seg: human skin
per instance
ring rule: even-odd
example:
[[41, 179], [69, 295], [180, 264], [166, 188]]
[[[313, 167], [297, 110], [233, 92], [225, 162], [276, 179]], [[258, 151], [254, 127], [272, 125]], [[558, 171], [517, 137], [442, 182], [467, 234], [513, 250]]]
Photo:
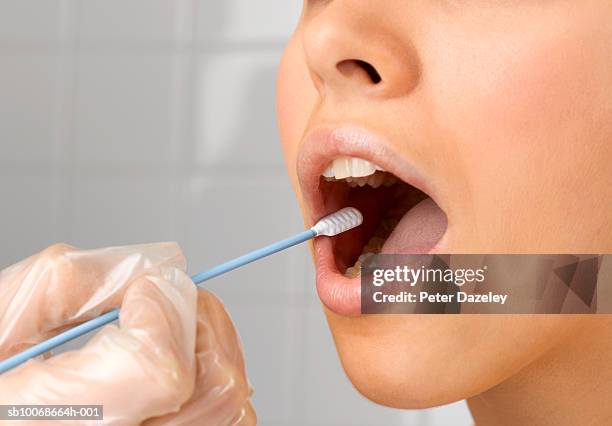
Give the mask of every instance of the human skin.
[[[437, 252], [463, 253], [612, 253], [612, 166], [612, 1], [542, 0], [388, 1], [362, 0], [327, 1], [305, 1], [300, 21], [286, 49], [279, 71], [277, 103], [280, 132], [288, 172], [308, 225], [311, 221], [308, 203], [304, 202], [297, 171], [300, 150], [306, 136], [317, 127], [355, 125], [383, 136], [394, 152], [422, 168], [448, 219], [448, 229]], [[324, 308], [343, 367], [355, 387], [370, 400], [389, 406], [407, 408], [430, 407], [466, 398], [477, 424], [602, 424], [612, 422], [612, 407], [607, 402], [612, 394], [612, 319], [607, 316], [518, 315], [458, 316], [344, 316]], [[379, 74], [382, 81], [376, 85], [355, 60], [367, 61]]]

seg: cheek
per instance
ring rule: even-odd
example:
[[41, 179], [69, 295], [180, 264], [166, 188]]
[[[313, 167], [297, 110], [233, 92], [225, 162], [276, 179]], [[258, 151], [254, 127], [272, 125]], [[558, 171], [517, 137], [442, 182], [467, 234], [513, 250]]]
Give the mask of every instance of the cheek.
[[567, 316], [473, 316], [430, 316], [408, 315], [400, 316], [386, 315], [348, 319], [327, 312], [328, 320], [344, 370], [355, 386], [363, 395], [377, 403], [398, 408], [426, 408], [467, 398], [487, 390], [506, 379], [561, 342], [579, 326], [581, 320]]
[[[609, 150], [605, 155], [608, 137], [612, 132], [612, 102], [607, 94], [612, 86], [609, 50], [610, 30], [592, 31], [592, 27], [606, 28], [594, 18], [579, 17], [576, 24], [562, 21], [553, 24], [544, 20], [539, 30], [519, 35], [510, 33], [490, 42], [481, 43], [469, 51], [459, 45], [437, 78], [439, 85], [445, 88], [444, 100], [439, 99], [439, 114], [454, 131], [448, 148], [456, 152], [468, 185], [461, 191], [469, 191], [469, 199], [476, 218], [473, 228], [478, 230], [482, 244], [489, 244], [478, 249], [519, 250], [558, 250], [571, 245], [585, 249], [596, 243], [597, 218], [601, 217], [601, 195], [611, 191], [605, 184], [605, 162], [610, 160]], [[581, 241], [577, 241], [570, 231], [575, 228], [578, 219], [584, 232]], [[461, 239], [468, 240], [473, 235], [463, 235]], [[592, 212], [586, 217], [579, 210]], [[577, 164], [589, 166], [577, 168]]]

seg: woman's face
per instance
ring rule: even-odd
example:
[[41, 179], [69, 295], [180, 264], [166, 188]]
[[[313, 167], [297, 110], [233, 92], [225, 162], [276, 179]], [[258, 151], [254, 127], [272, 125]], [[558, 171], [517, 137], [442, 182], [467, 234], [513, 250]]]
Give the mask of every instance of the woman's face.
[[[314, 0], [305, 2], [301, 19], [282, 60], [278, 83], [278, 114], [286, 164], [307, 223], [350, 203], [364, 211], [364, 228], [337, 239], [320, 238], [314, 244], [318, 288], [344, 369], [359, 391], [376, 402], [399, 407], [426, 407], [469, 397], [488, 389], [562, 343], [582, 324], [583, 318], [559, 316], [358, 316], [358, 279], [350, 268], [362, 252], [510, 253], [515, 252], [590, 253], [612, 251], [612, 55], [612, 2], [606, 0], [579, 2], [572, 0], [467, 0], [463, 1], [419, 0]], [[393, 231], [372, 242], [371, 235], [398, 222]], [[376, 180], [390, 180], [389, 173], [401, 180], [393, 186], [377, 185]], [[362, 158], [370, 163], [350, 160], [347, 168], [344, 157]], [[344, 177], [367, 175], [372, 176], [348, 182]], [[320, 177], [324, 173], [337, 179], [331, 183]], [[352, 187], [368, 178], [364, 187]]]

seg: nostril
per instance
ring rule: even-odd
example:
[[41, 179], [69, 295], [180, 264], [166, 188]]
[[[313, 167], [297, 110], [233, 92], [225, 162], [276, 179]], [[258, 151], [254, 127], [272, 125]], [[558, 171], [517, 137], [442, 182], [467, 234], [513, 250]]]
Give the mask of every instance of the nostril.
[[374, 84], [381, 82], [381, 77], [374, 67], [370, 64], [364, 61], [360, 60], [356, 60], [357, 65], [361, 67], [368, 75]]
[[349, 60], [344, 60], [335, 65], [340, 73], [347, 77], [352, 77], [359, 73], [359, 74], [363, 74], [365, 72], [371, 83], [376, 84], [380, 83], [382, 79], [380, 75], [377, 71], [374, 66], [367, 62], [362, 60], [357, 59], [353, 59]]

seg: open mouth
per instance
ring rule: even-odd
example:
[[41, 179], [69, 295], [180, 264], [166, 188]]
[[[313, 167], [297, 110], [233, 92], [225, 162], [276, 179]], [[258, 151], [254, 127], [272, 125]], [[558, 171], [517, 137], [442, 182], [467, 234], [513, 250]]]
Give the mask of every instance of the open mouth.
[[416, 212], [419, 216], [432, 213], [431, 199], [423, 192], [369, 161], [354, 157], [341, 157], [332, 161], [320, 179], [319, 187], [325, 205], [332, 207], [329, 211], [348, 206], [356, 207], [363, 214], [364, 222], [360, 227], [331, 238], [336, 268], [348, 278], [358, 277], [361, 263], [370, 255], [381, 253], [384, 246], [386, 253], [414, 252], [428, 252], [442, 236], [440, 227], [428, 228], [427, 233], [420, 232], [405, 236], [409, 239], [402, 245], [393, 242], [396, 238], [390, 240], [394, 247], [385, 246], [390, 237], [410, 210], [417, 209], [408, 217], [413, 221], [423, 222], [423, 217], [415, 217]]
[[319, 238], [314, 242], [317, 268], [317, 289], [320, 297], [326, 306], [337, 313], [351, 315], [360, 314], [360, 264], [370, 255], [380, 253], [428, 253], [435, 249], [443, 238], [447, 230], [447, 218], [445, 213], [425, 190], [422, 178], [399, 158], [384, 147], [376, 137], [357, 129], [337, 129], [317, 133], [308, 140], [302, 150], [298, 164], [298, 172], [305, 200], [311, 212], [313, 221], [322, 216], [348, 206], [358, 208], [363, 215], [364, 220], [361, 226], [337, 236]]

